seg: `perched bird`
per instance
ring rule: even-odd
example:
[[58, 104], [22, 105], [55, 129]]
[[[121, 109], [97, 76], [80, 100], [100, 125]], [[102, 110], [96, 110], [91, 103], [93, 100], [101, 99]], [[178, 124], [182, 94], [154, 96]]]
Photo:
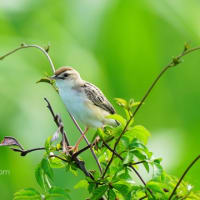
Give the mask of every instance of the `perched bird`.
[[107, 99], [101, 91], [101, 90], [94, 85], [86, 81], [81, 78], [79, 73], [74, 69], [70, 67], [62, 67], [55, 71], [55, 74], [51, 78], [55, 80], [57, 88], [58, 88], [60, 96], [68, 110], [75, 118], [81, 122], [86, 126], [85, 130], [80, 138], [77, 142], [73, 150], [77, 151], [79, 145], [84, 136], [90, 127], [96, 128], [100, 128], [106, 125], [117, 126], [118, 122], [113, 119], [107, 118], [107, 116], [116, 113], [111, 103]]

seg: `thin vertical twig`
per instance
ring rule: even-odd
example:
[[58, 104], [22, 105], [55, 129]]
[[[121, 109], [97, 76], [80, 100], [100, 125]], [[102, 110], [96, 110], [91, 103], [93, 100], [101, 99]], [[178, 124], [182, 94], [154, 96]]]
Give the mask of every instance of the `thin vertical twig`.
[[[26, 48], [36, 48], [40, 50], [47, 58], [49, 62], [53, 73], [55, 73], [55, 67], [53, 63], [51, 58], [48, 53], [50, 47], [48, 45], [48, 48], [46, 50], [43, 48], [37, 45], [33, 45], [33, 44], [30, 45], [23, 43], [22, 42], [21, 46], [7, 53], [2, 56], [0, 56], [0, 60], [2, 60], [8, 56], [14, 53], [19, 50]], [[101, 174], [102, 174], [102, 169], [97, 157], [92, 148], [91, 146], [90, 150], [96, 162]], [[69, 114], [72, 120], [82, 136], [83, 132], [81, 128], [80, 127], [77, 122], [68, 110], [67, 111]], [[91, 145], [86, 136], [84, 136], [84, 140], [86, 141], [87, 145]]]
[[195, 163], [200, 159], [200, 155], [198, 155], [189, 165], [184, 172], [176, 185], [173, 190], [169, 198], [169, 200], [171, 200], [177, 189], [186, 175]]
[[[180, 59], [184, 56], [192, 52], [196, 51], [200, 49], [200, 47], [197, 47], [189, 49], [185, 47], [182, 53], [176, 57], [172, 59], [172, 60], [168, 65], [164, 67], [155, 79], [143, 97], [140, 103], [136, 108], [129, 120], [127, 122], [123, 130], [118, 138], [115, 143], [114, 148], [113, 150], [115, 151], [117, 147], [122, 136], [123, 136], [127, 129], [130, 123], [137, 113], [143, 104], [146, 99], [149, 95], [154, 87], [166, 71], [171, 68], [176, 66], [180, 63]], [[112, 162], [115, 155], [113, 152], [110, 160], [111, 161], [109, 161], [103, 174], [102, 177], [104, 177], [108, 169]]]

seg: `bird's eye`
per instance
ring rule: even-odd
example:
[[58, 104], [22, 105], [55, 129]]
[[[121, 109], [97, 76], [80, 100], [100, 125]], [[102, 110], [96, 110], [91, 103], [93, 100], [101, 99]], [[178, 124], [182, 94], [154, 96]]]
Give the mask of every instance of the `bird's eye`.
[[68, 77], [70, 75], [68, 73], [64, 73], [63, 75], [64, 77]]

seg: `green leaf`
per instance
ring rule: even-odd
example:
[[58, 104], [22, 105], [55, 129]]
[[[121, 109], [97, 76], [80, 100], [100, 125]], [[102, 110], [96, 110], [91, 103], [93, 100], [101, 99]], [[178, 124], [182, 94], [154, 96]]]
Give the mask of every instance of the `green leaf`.
[[133, 160], [133, 158], [134, 154], [132, 152], [128, 151], [125, 158], [123, 162], [123, 164], [127, 164], [132, 162]]
[[120, 106], [126, 108], [127, 108], [127, 101], [121, 98], [115, 98], [116, 103]]
[[112, 190], [114, 189], [109, 189], [108, 192], [108, 200], [115, 200], [116, 199], [116, 195], [114, 191]]
[[68, 193], [69, 191], [68, 189], [64, 189], [59, 187], [53, 187], [49, 190], [49, 194], [46, 195], [46, 199], [52, 199], [52, 197], [59, 197], [59, 200], [64, 199], [62, 200], [66, 200], [71, 199]]
[[163, 171], [163, 169], [159, 162], [154, 161], [153, 166], [153, 179], [152, 177], [153, 180], [156, 179], [162, 175]]
[[41, 163], [39, 164], [38, 165], [35, 170], [35, 177], [37, 181], [38, 184], [43, 188], [44, 188], [44, 173], [41, 167]]
[[44, 77], [42, 78], [35, 83], [43, 83], [41, 82], [46, 83], [47, 83], [51, 85], [56, 91], [57, 93], [58, 91], [58, 89], [55, 85], [55, 81], [51, 79], [48, 77]]
[[50, 166], [49, 162], [47, 158], [43, 158], [42, 162], [41, 163], [42, 169], [43, 169], [45, 174], [52, 180], [53, 180], [53, 171], [51, 167]]
[[110, 115], [105, 118], [107, 118], [116, 120], [123, 126], [125, 126], [127, 122], [126, 121], [123, 117], [117, 114], [112, 114], [114, 115]]
[[147, 185], [148, 188], [152, 190], [153, 193], [157, 193], [156, 192], [164, 194], [163, 188], [163, 184], [158, 182], [150, 181]]
[[151, 134], [150, 133], [146, 128], [140, 125], [138, 125], [134, 126], [131, 130], [130, 128], [125, 134], [127, 137], [132, 138], [136, 138], [138, 139], [146, 145]]
[[95, 190], [96, 184], [92, 182], [89, 182], [88, 190], [90, 194], [91, 193]]
[[120, 193], [121, 193], [124, 198], [127, 199], [128, 198], [129, 190], [128, 186], [124, 184], [113, 184], [112, 186]]
[[41, 198], [41, 196], [39, 192], [32, 188], [25, 188], [27, 189], [23, 189], [19, 191], [14, 194], [14, 200], [22, 200], [26, 199], [31, 200], [40, 200]]
[[88, 183], [86, 180], [82, 180], [78, 182], [74, 187], [76, 189], [80, 188], [84, 188], [87, 189], [89, 184]]
[[39, 83], [44, 82], [46, 83], [53, 84], [53, 80], [47, 77], [44, 77], [42, 78], [35, 83]]
[[47, 153], [49, 154], [50, 152], [51, 145], [52, 141], [51, 143], [52, 136], [49, 136], [45, 142], [45, 148]]
[[98, 200], [105, 194], [109, 187], [108, 185], [105, 185], [101, 186], [94, 190], [93, 195], [91, 198], [91, 200]]
[[64, 168], [66, 166], [61, 159], [55, 157], [51, 157], [49, 160], [50, 164], [50, 167], [53, 168]]
[[122, 136], [121, 141], [120, 139], [120, 144], [121, 142], [123, 146], [127, 149], [129, 148], [129, 138], [126, 136]]
[[143, 165], [148, 173], [149, 173], [149, 163], [148, 162], [144, 162]]
[[103, 139], [105, 136], [105, 135], [104, 131], [100, 128], [98, 128], [96, 132], [96, 133], [99, 137]]
[[142, 160], [146, 160], [146, 156], [144, 155], [142, 151], [136, 150], [132, 151], [132, 152], [138, 159]]

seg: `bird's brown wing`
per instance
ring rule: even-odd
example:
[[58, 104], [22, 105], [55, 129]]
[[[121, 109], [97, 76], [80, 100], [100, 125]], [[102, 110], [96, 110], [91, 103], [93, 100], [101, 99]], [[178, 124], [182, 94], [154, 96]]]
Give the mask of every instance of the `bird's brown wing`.
[[95, 105], [103, 109], [111, 114], [114, 114], [115, 112], [115, 111], [112, 105], [107, 99], [101, 91], [101, 90], [94, 85], [88, 82], [84, 82], [86, 83], [81, 87], [83, 88], [85, 93], [90, 101]]

